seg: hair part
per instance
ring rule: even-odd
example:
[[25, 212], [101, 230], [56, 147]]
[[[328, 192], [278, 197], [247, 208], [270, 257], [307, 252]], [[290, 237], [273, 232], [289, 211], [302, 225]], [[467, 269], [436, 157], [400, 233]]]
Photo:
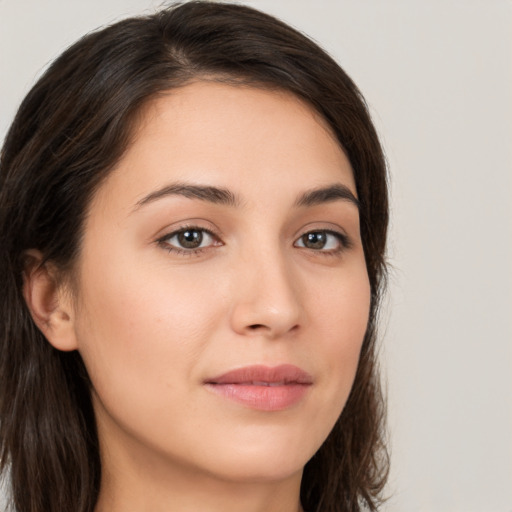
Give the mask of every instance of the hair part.
[[125, 152], [132, 139], [145, 104], [159, 94], [197, 80], [209, 80], [289, 91], [312, 106], [328, 123], [352, 165], [360, 205], [361, 233], [372, 294], [370, 316], [353, 387], [346, 405], [331, 434], [305, 468], [301, 490], [301, 500], [307, 512], [377, 511], [389, 467], [384, 438], [384, 408], [375, 355], [377, 310], [385, 272], [384, 260], [388, 214], [385, 159], [364, 100], [354, 83], [334, 61], [312, 41], [275, 18], [245, 6], [193, 0], [144, 17], [127, 19], [88, 35], [66, 50], [49, 68], [25, 98], [6, 137], [0, 157], [0, 278], [5, 290], [0, 298], [0, 470], [11, 472], [12, 506], [18, 512], [62, 511], [93, 512], [102, 480], [99, 446], [87, 372], [78, 352], [61, 352], [53, 348], [35, 326], [22, 295], [25, 251], [36, 248], [65, 274], [70, 274], [79, 255], [85, 216], [94, 193]]

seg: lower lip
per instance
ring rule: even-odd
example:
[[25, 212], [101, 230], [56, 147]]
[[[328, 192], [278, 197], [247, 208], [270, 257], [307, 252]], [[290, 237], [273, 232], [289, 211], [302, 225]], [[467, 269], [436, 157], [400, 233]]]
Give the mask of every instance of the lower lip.
[[253, 409], [264, 411], [277, 411], [286, 409], [298, 403], [304, 396], [309, 388], [310, 384], [304, 384], [290, 383], [290, 384], [274, 386], [268, 386], [245, 384], [206, 384], [209, 389], [218, 394]]

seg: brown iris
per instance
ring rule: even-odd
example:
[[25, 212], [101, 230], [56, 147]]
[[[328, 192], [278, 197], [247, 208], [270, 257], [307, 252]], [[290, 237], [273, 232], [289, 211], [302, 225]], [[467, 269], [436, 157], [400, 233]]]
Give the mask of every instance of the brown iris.
[[312, 249], [323, 249], [327, 242], [327, 234], [324, 232], [311, 232], [302, 236], [302, 240], [304, 247]]
[[177, 238], [179, 243], [181, 247], [189, 249], [193, 249], [198, 248], [201, 244], [203, 240], [203, 233], [198, 230], [187, 229], [177, 234]]

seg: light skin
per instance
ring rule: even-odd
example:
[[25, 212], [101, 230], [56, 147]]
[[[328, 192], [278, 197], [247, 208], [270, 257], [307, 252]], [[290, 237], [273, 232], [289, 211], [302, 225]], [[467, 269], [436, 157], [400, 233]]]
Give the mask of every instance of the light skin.
[[[370, 292], [359, 228], [359, 217], [353, 173], [347, 158], [324, 121], [310, 107], [289, 93], [209, 82], [196, 82], [162, 95], [147, 106], [131, 146], [95, 194], [86, 221], [81, 253], [76, 263], [73, 292], [57, 281], [51, 265], [27, 269], [24, 294], [37, 324], [56, 349], [80, 351], [90, 375], [101, 448], [103, 478], [97, 512], [241, 512], [296, 512], [300, 510], [299, 491], [303, 468], [328, 435], [345, 404], [353, 381], [369, 314]], [[276, 366], [291, 363], [311, 375], [311, 383], [299, 401], [275, 411], [263, 411], [212, 392], [204, 382], [219, 374], [250, 365]], [[32, 250], [35, 263], [41, 255]]]

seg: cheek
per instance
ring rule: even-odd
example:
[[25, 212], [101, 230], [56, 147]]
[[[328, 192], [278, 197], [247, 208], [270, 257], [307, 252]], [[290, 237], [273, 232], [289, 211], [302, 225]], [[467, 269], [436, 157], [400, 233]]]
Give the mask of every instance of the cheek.
[[[285, 468], [298, 467], [306, 462], [324, 441], [342, 410], [351, 388], [367, 323], [370, 296], [366, 268], [355, 257], [339, 270], [312, 270], [311, 265], [293, 265], [294, 298], [300, 303], [302, 328], [294, 339], [266, 347], [281, 350], [280, 356], [311, 370], [318, 382], [317, 389], [299, 410], [289, 413], [292, 420], [255, 424], [251, 412], [221, 408], [198, 388], [198, 375], [214, 361], [223, 369], [224, 359], [232, 362], [247, 361], [247, 354], [241, 350], [251, 346], [240, 342], [231, 329], [230, 315], [242, 281], [232, 265], [227, 265], [221, 258], [195, 265], [171, 266], [165, 257], [132, 258], [105, 242], [93, 257], [84, 258], [81, 298], [82, 307], [78, 307], [77, 330], [80, 350], [94, 387], [98, 420], [104, 432], [123, 430], [167, 453], [187, 456], [215, 467], [219, 459], [238, 470], [241, 453], [268, 472], [267, 459], [281, 453]], [[252, 357], [259, 355], [252, 344]], [[225, 430], [232, 432], [232, 436], [226, 439]]]
[[84, 267], [83, 274], [89, 277], [83, 281], [81, 297], [82, 306], [77, 317], [77, 332], [80, 350], [94, 386], [101, 399], [107, 401], [122, 400], [144, 402], [150, 407], [152, 398], [156, 398], [165, 389], [184, 389], [194, 371], [194, 364], [207, 344], [209, 334], [216, 330], [221, 317], [222, 301], [214, 294], [215, 288], [206, 276], [196, 276], [192, 278], [184, 272], [171, 272], [165, 267], [158, 267], [158, 262], [134, 262], [118, 257], [116, 264], [90, 265], [96, 267], [96, 272]]
[[[342, 271], [339, 279], [334, 279], [324, 285], [323, 290], [318, 290], [311, 309], [314, 311], [316, 332], [318, 333], [318, 351], [324, 367], [325, 385], [328, 390], [325, 395], [327, 400], [335, 400], [338, 404], [338, 413], [340, 413], [350, 392], [357, 368], [362, 344], [367, 329], [369, 314], [371, 292], [365, 265], [359, 264], [347, 268]], [[330, 407], [325, 407], [328, 412]]]

